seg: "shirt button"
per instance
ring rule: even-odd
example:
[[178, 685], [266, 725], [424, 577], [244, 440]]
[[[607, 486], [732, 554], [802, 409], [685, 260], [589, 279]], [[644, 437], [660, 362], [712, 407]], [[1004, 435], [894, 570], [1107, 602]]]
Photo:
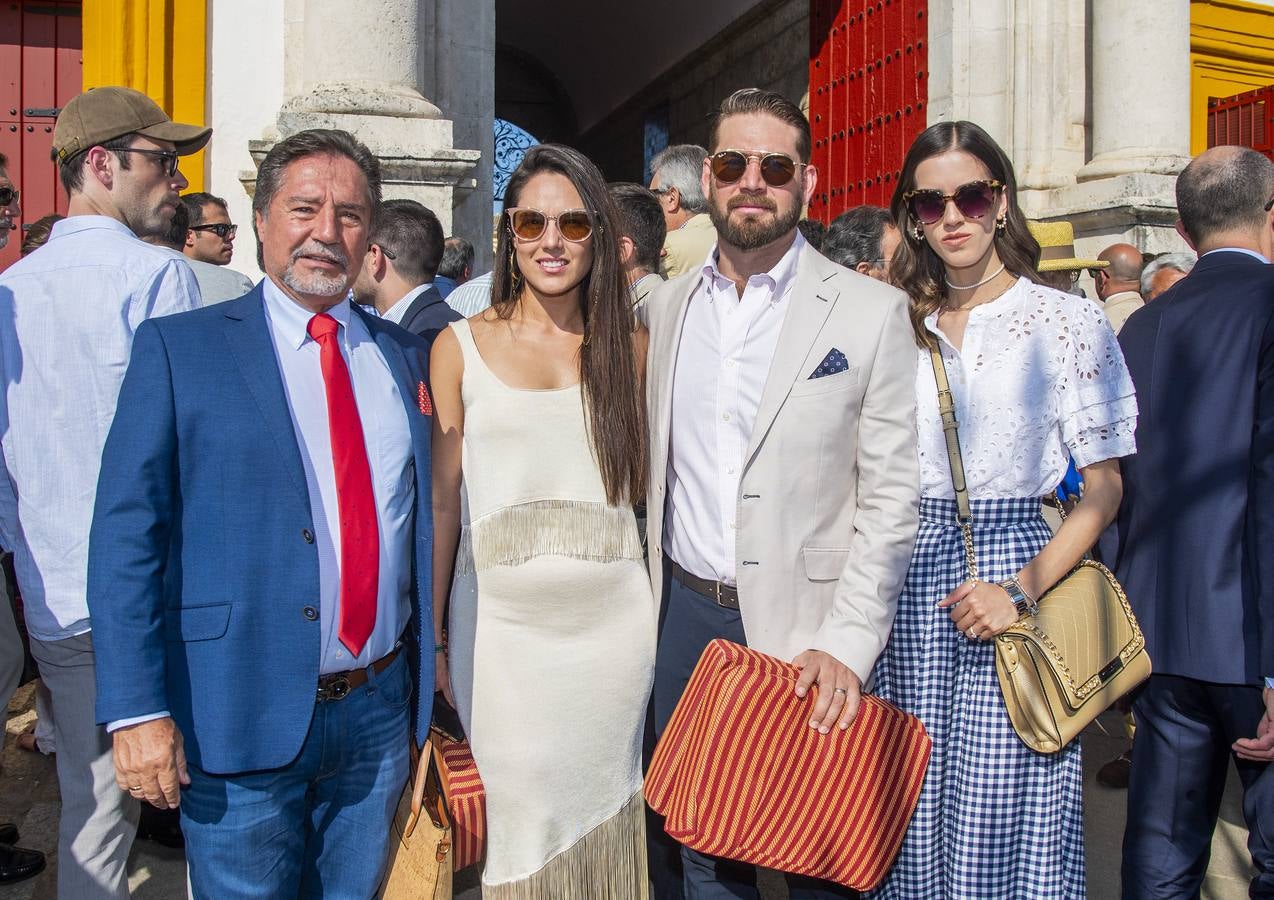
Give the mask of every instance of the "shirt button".
[[314, 621], [318, 619], [319, 615], [317, 609], [312, 606], [305, 606], [302, 611], [304, 618], [310, 621]]
[[735, 467], [730, 466], [726, 470], [728, 475], [734, 475], [736, 471]]
[[736, 366], [735, 360], [731, 359], [727, 359], [725, 362], [725, 366], [728, 368], [732, 368]]
[[304, 541], [308, 544], [313, 544], [315, 539], [312, 531], [307, 528], [303, 528], [301, 532]]
[[728, 412], [722, 414], [722, 420], [728, 422], [732, 419]]

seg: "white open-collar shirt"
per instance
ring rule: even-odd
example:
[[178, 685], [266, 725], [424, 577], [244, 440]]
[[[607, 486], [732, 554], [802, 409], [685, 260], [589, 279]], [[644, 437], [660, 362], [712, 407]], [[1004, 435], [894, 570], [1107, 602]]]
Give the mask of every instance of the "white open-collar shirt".
[[761, 398], [796, 279], [798, 258], [806, 242], [797, 232], [791, 247], [770, 271], [749, 277], [741, 298], [733, 281], [719, 273], [715, 249], [709, 254], [688, 303], [674, 369], [667, 472], [668, 498], [664, 527], [666, 554], [693, 575], [730, 584], [736, 583], [736, 524], [742, 468]]

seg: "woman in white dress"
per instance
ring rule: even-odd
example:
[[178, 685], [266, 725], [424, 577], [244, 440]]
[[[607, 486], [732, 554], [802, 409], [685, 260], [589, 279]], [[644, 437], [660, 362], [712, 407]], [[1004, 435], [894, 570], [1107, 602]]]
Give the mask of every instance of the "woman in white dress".
[[542, 144], [530, 150], [508, 184], [498, 240], [491, 309], [442, 331], [432, 349], [431, 378], [435, 412], [433, 455], [434, 565], [437, 683], [460, 713], [487, 796], [487, 856], [482, 879], [485, 898], [645, 897], [647, 889], [640, 755], [644, 713], [653, 672], [657, 612], [645, 570], [632, 506], [645, 492], [647, 457], [642, 387], [647, 333], [635, 323], [620, 260], [615, 215], [600, 171], [577, 151]]
[[[1137, 410], [1133, 387], [1112, 328], [1093, 302], [1039, 284], [1035, 269], [1040, 250], [1018, 205], [1013, 167], [999, 146], [977, 125], [964, 121], [934, 124], [916, 139], [904, 161], [891, 208], [903, 238], [890, 267], [895, 283], [907, 291], [918, 346], [916, 389], [921, 485], [920, 530], [888, 645], [876, 666], [876, 692], [922, 720], [934, 744], [922, 793], [899, 856], [872, 900], [923, 898], [1077, 900], [1085, 893], [1081, 760], [1078, 740], [1054, 754], [1037, 754], [1020, 741], [1011, 727], [995, 673], [994, 641], [1073, 567], [1115, 515], [1122, 493], [1118, 458], [1133, 453]], [[938, 347], [954, 396], [980, 579], [968, 579], [929, 346]], [[1054, 537], [1042, 520], [1040, 498], [1057, 487], [1071, 457], [1086, 482], [1083, 498]]]

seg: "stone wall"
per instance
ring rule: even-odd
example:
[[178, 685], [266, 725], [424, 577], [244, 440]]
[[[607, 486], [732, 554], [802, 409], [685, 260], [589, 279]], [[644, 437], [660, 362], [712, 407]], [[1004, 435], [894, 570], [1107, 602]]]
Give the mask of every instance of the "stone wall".
[[650, 85], [581, 137], [577, 146], [598, 164], [609, 180], [640, 181], [644, 174], [644, 125], [648, 112], [667, 104], [670, 143], [707, 143], [708, 117], [722, 99], [738, 88], [754, 86], [774, 90], [802, 103], [808, 90], [809, 22], [809, 0], [771, 0], [738, 20], [677, 65], [652, 81]]

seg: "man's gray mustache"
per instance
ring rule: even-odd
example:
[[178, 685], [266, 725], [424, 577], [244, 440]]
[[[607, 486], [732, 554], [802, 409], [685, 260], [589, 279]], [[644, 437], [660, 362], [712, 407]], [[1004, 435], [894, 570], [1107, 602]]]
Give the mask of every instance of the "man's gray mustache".
[[296, 250], [290, 255], [293, 263], [303, 256], [318, 258], [342, 266], [347, 266], [348, 258], [342, 251], [334, 250], [318, 245], [304, 245]]

